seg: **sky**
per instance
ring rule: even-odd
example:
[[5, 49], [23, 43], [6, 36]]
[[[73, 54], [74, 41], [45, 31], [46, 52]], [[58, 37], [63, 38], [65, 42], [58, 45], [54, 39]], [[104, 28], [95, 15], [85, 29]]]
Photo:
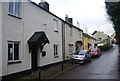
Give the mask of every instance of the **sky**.
[[[95, 31], [100, 31], [105, 33], [106, 34], [110, 35], [115, 32], [114, 31], [112, 23], [109, 19], [109, 17], [106, 12], [105, 5], [105, 0], [46, 0], [49, 4], [50, 12], [51, 12], [64, 20], [66, 15], [68, 15], [68, 17], [73, 18], [73, 25], [77, 26], [77, 22], [79, 22], [79, 28], [83, 30], [83, 31], [89, 33], [87, 34], [91, 34]], [[31, 0], [37, 3], [38, 3], [42, 0]], [[86, 30], [87, 28], [87, 32]]]

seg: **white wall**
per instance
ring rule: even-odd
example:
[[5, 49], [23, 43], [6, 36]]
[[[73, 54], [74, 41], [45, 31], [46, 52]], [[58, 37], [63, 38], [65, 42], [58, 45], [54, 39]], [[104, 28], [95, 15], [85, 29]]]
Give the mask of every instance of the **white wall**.
[[0, 12], [1, 10], [0, 15], [0, 79], [1, 81], [2, 71], [2, 2], [0, 0]]
[[[43, 66], [48, 64], [55, 63], [61, 61], [62, 61], [62, 24], [61, 20], [55, 17], [49, 13], [43, 10], [35, 5], [34, 5], [31, 3], [26, 3], [28, 4], [24, 4], [24, 42], [25, 50], [28, 50], [28, 46], [27, 42], [29, 38], [33, 35], [34, 32], [39, 31], [44, 31], [43, 26], [43, 24], [46, 24], [47, 26], [46, 32], [45, 32], [50, 42], [50, 44], [46, 44], [43, 50], [44, 51], [46, 51], [46, 56], [44, 57], [42, 57], [42, 55], [39, 50], [38, 53], [39, 51], [38, 58], [38, 64], [39, 66]], [[59, 56], [58, 58], [54, 58], [54, 51], [53, 46], [54, 44], [58, 44], [58, 56]], [[58, 32], [54, 32], [54, 20], [55, 18], [58, 22]], [[24, 51], [25, 55], [26, 54], [32, 55], [28, 53], [28, 51]]]
[[90, 44], [91, 44], [90, 48], [94, 48], [95, 43], [97, 43], [96, 40], [90, 37]]
[[[8, 4], [6, 1], [4, 4], [3, 2], [3, 7], [0, 6], [0, 10], [2, 7], [3, 13], [3, 31], [2, 29], [4, 35], [2, 41], [3, 39], [3, 47], [2, 45], [3, 50], [0, 49], [0, 55], [2, 51], [3, 52], [2, 61], [2, 66], [4, 69], [2, 70], [3, 74], [2, 74], [3, 76], [6, 75], [22, 71], [26, 70], [31, 69], [31, 53], [29, 53], [28, 43], [27, 42], [30, 37], [35, 33], [33, 32], [39, 31], [43, 31], [43, 24], [46, 24], [47, 26], [46, 34], [49, 40], [50, 40], [50, 44], [45, 45], [45, 49], [44, 47], [43, 51], [46, 51], [47, 54], [44, 58], [39, 52], [38, 57], [38, 66], [43, 66], [48, 64], [55, 63], [61, 61], [62, 61], [62, 28], [62, 24], [61, 20], [57, 18], [45, 11], [36, 6], [31, 3], [22, 3], [21, 10], [21, 19], [16, 18], [9, 15], [8, 14]], [[23, 63], [9, 64], [8, 66], [8, 41], [19, 41], [20, 43], [20, 59], [22, 62]], [[53, 46], [54, 44], [58, 44], [58, 58], [54, 58], [54, 51]], [[59, 26], [58, 30], [59, 30], [58, 32], [54, 32], [53, 28], [54, 26], [54, 19], [58, 20], [58, 26]], [[0, 35], [2, 35], [1, 33]], [[1, 45], [1, 41], [0, 42]], [[1, 37], [0, 39], [1, 40]]]
[[[73, 27], [72, 27], [72, 36], [70, 35], [70, 33], [69, 33], [69, 28], [70, 28], [69, 25], [65, 24], [65, 58], [67, 60], [67, 56], [69, 60], [71, 57], [69, 53], [69, 44], [73, 44], [73, 53], [75, 52], [75, 43], [76, 43], [76, 41], [80, 41], [81, 40], [82, 41], [82, 37], [81, 37], [82, 36], [81, 34], [82, 34], [82, 31], [79, 31], [79, 30]], [[81, 34], [80, 34], [81, 33]], [[80, 35], [81, 35], [81, 36]], [[81, 37], [81, 38], [80, 37]]]
[[[3, 16], [2, 14], [3, 18], [3, 48], [2, 46], [3, 50], [3, 57], [2, 55], [3, 60], [2, 60], [4, 70], [3, 68], [2, 72], [3, 70], [3, 76], [6, 75], [18, 72], [25, 70], [30, 69], [30, 65], [28, 61], [31, 61], [29, 60], [30, 56], [29, 54], [24, 54], [24, 48], [23, 43], [24, 45], [23, 40], [24, 42], [23, 37], [23, 33], [24, 35], [23, 29], [24, 23], [23, 25], [23, 17], [22, 18], [22, 19], [20, 19], [13, 17], [9, 15], [8, 14], [8, 3], [6, 2], [3, 3], [3, 9], [2, 7], [3, 11]], [[8, 66], [8, 41], [19, 41], [20, 43], [20, 59], [22, 62], [23, 63], [9, 64]], [[21, 10], [23, 10], [22, 7], [21, 5]], [[22, 15], [21, 13], [21, 16], [24, 16]], [[22, 13], [22, 11], [20, 12]]]
[[98, 31], [98, 32], [93, 35], [93, 37], [97, 39], [98, 38], [102, 38], [102, 40], [109, 38], [107, 37], [109, 36], [103, 33]]

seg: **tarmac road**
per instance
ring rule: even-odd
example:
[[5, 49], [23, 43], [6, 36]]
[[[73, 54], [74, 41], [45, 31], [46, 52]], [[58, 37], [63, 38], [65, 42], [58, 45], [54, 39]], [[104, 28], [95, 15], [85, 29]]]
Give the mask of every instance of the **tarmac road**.
[[113, 79], [118, 79], [118, 46], [114, 45], [110, 50], [102, 52], [101, 56], [97, 58], [93, 58], [91, 62], [89, 63], [84, 64], [86, 65], [81, 65], [73, 70], [70, 71], [56, 78], [57, 79], [110, 79], [108, 80]]

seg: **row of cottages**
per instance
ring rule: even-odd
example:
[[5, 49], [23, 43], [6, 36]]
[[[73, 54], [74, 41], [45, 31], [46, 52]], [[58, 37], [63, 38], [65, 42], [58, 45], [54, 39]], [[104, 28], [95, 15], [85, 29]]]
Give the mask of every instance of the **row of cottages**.
[[97, 48], [97, 39], [91, 36], [86, 33], [83, 33], [83, 41], [84, 45], [83, 43], [83, 49], [86, 50], [90, 50], [90, 48]]
[[26, 2], [15, 2], [15, 0], [12, 1], [14, 2], [4, 2], [0, 1], [0, 11], [2, 11], [0, 14], [0, 63], [0, 77], [1, 75], [3, 79], [9, 78], [20, 73], [29, 72], [36, 70], [41, 67], [44, 66], [51, 64], [57, 63], [62, 61], [70, 59], [70, 55], [77, 50], [82, 49], [83, 49], [83, 41], [82, 37], [83, 35], [83, 31], [72, 24], [72, 18], [68, 18], [68, 16], [66, 16], [65, 21], [60, 18], [49, 11], [49, 4], [46, 2], [41, 2], [39, 5], [29, 0]]
[[72, 18], [68, 18], [68, 17], [66, 14], [65, 21], [67, 22], [64, 22], [64, 25], [63, 29], [64, 27], [63, 32], [65, 33], [64, 37], [65, 36], [64, 38], [65, 46], [62, 47], [65, 47], [65, 52], [63, 49], [64, 53], [62, 54], [65, 54], [65, 58], [63, 59], [68, 60], [70, 59], [72, 54], [76, 51], [78, 50], [82, 50], [83, 48], [83, 31], [80, 29], [72, 25], [73, 21], [72, 23]]

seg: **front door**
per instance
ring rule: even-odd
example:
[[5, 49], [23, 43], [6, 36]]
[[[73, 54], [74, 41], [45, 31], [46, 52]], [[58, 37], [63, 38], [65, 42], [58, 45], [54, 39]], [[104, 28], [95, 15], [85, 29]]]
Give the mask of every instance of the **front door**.
[[32, 52], [31, 59], [32, 63], [31, 61], [32, 65], [31, 63], [31, 69], [34, 71], [38, 70], [37, 69], [37, 45], [33, 45], [32, 48]]

